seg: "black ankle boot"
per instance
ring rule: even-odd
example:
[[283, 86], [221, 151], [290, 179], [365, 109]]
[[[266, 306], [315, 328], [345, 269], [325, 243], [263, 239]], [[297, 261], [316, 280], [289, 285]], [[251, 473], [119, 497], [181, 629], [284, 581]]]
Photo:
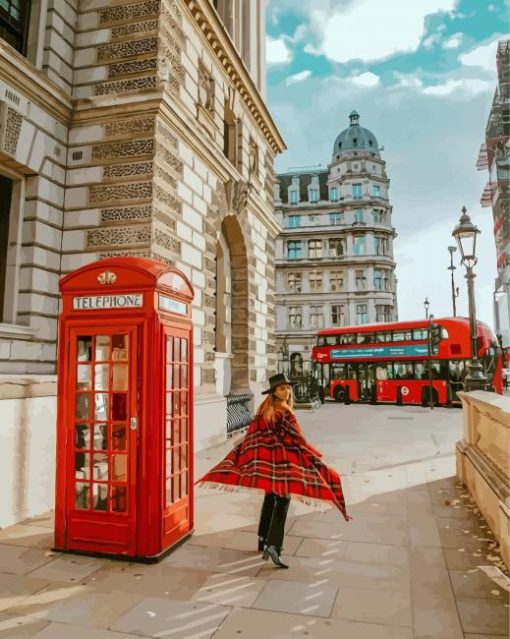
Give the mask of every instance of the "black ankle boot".
[[266, 560], [270, 557], [275, 565], [280, 568], [284, 569], [288, 569], [288, 565], [283, 563], [280, 558], [280, 552], [274, 545], [269, 545], [265, 550], [262, 556], [263, 559]]
[[258, 551], [261, 552], [264, 550], [266, 543], [265, 539], [263, 537], [259, 536], [258, 541]]

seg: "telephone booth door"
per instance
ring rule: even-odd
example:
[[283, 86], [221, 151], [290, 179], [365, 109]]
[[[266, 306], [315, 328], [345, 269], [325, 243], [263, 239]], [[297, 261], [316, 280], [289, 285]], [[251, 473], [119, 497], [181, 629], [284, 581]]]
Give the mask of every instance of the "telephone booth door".
[[109, 326], [106, 322], [102, 327], [74, 326], [69, 328], [70, 348], [68, 391], [68, 423], [73, 431], [68, 433], [68, 444], [67, 511], [67, 531], [68, 549], [88, 550], [132, 555], [136, 555], [136, 498], [137, 438], [138, 417], [137, 410], [137, 326]]
[[192, 446], [191, 435], [191, 412], [189, 386], [191, 357], [190, 330], [168, 325], [163, 325], [166, 361], [165, 380], [165, 421], [166, 425], [165, 450], [165, 489], [163, 509], [163, 546], [170, 545], [189, 529], [193, 511], [190, 493], [190, 485], [192, 480], [191, 455]]

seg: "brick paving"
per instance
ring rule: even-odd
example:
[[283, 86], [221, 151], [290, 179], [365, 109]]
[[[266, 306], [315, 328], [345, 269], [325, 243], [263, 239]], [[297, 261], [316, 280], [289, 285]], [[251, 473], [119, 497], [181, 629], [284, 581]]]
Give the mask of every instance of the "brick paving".
[[[248, 492], [225, 493], [202, 490], [196, 492], [196, 528], [192, 538], [158, 564], [146, 565], [51, 552], [53, 519], [49, 513], [0, 531], [0, 638], [75, 639], [126, 639], [136, 637], [155, 637], [169, 639], [270, 639], [274, 638], [361, 639], [494, 639], [509, 636], [509, 578], [490, 530], [463, 487], [455, 481], [455, 442], [462, 437], [461, 410], [329, 404], [317, 410], [299, 412], [299, 419], [308, 438], [342, 474], [346, 498], [354, 520], [348, 524], [334, 509], [319, 513], [293, 501], [289, 514], [283, 556], [291, 569], [282, 571], [261, 560], [256, 548], [256, 526], [262, 495]], [[231, 441], [196, 455], [196, 476], [208, 469], [233, 445]]]

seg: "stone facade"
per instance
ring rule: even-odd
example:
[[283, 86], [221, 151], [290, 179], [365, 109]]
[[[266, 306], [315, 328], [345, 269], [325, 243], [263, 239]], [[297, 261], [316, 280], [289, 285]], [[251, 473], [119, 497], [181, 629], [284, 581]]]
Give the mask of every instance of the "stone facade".
[[195, 0], [90, 0], [32, 0], [27, 38], [14, 48], [0, 39], [0, 187], [4, 195], [2, 267], [2, 322], [0, 326], [0, 373], [7, 375], [56, 374], [57, 317], [59, 310], [58, 283], [60, 276], [97, 259], [119, 255], [147, 256], [177, 265], [192, 281], [196, 295], [193, 307], [197, 447], [225, 437], [226, 394], [258, 392], [275, 364], [273, 339], [275, 238], [279, 230], [273, 214], [273, 159], [285, 147], [264, 102], [264, 3]]
[[496, 331], [503, 351], [504, 366], [510, 370], [510, 75], [508, 70], [510, 65], [510, 39], [499, 41], [496, 57], [498, 81], [485, 131], [485, 142], [481, 148], [477, 164], [479, 170], [486, 169], [489, 173], [489, 181], [484, 190], [481, 200], [482, 207], [491, 207], [494, 223], [494, 236], [497, 260], [497, 275], [494, 292], [494, 315]]
[[317, 330], [322, 328], [391, 321], [397, 320], [396, 280], [394, 274], [393, 239], [397, 236], [391, 220], [392, 208], [388, 198], [389, 178], [375, 138], [371, 132], [359, 126], [359, 115], [353, 111], [350, 126], [335, 139], [332, 160], [327, 169], [308, 170], [279, 174], [275, 192], [276, 216], [283, 229], [276, 243], [276, 326], [279, 348], [288, 348], [291, 358], [309, 359]]

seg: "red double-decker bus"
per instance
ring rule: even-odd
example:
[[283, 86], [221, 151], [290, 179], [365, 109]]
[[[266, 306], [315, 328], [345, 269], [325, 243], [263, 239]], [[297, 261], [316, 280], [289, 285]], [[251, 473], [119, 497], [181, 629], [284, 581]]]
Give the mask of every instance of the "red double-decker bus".
[[[439, 319], [354, 326], [322, 330], [318, 332], [316, 345], [312, 350], [312, 358], [315, 363], [319, 380], [324, 390], [324, 395], [337, 401], [434, 405], [449, 405], [457, 400], [456, 393], [463, 388], [471, 353], [470, 327], [468, 319], [456, 317]], [[478, 357], [489, 383], [497, 393], [502, 393], [502, 357], [495, 337], [486, 323], [477, 322]]]

